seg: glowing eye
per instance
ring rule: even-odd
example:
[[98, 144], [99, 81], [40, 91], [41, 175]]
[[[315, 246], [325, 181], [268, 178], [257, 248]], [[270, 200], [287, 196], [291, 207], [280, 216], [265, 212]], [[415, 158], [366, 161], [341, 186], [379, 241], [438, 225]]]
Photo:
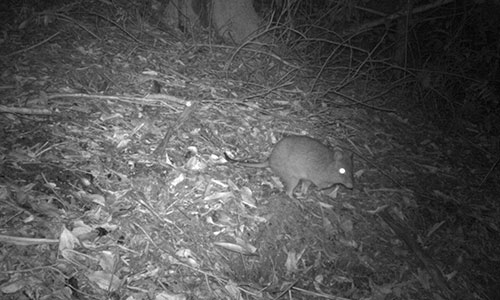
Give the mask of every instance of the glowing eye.
[[339, 171], [340, 174], [345, 174], [346, 172], [347, 171], [343, 168], [340, 168]]

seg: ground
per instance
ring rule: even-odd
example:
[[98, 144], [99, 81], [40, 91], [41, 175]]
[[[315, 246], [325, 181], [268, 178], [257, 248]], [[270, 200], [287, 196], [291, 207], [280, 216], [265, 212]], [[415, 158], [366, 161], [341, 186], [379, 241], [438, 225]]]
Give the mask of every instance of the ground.
[[[239, 58], [233, 57], [235, 49], [169, 40], [170, 35], [154, 31], [141, 45], [110, 23], [100, 30], [100, 38], [78, 31], [82, 27], [55, 22], [53, 26], [68, 26], [58, 34], [33, 48], [28, 47], [50, 35], [50, 27], [30, 28], [13, 36], [8, 52], [3, 52], [0, 97], [0, 217], [1, 227], [0, 262], [0, 291], [2, 299], [104, 299], [288, 299], [495, 299], [494, 284], [498, 276], [498, 208], [491, 200], [498, 188], [480, 151], [465, 139], [440, 130], [403, 104], [384, 111], [347, 103], [341, 98], [318, 99], [307, 93], [309, 82], [296, 78], [288, 85], [271, 90], [264, 84], [276, 80], [261, 70], [267, 58], [242, 51]], [[285, 195], [278, 178], [268, 169], [249, 169], [227, 164], [223, 158], [224, 151], [257, 160], [265, 159], [281, 136], [301, 133], [354, 153], [354, 189], [341, 188], [329, 194], [313, 188], [293, 201]], [[395, 228], [380, 214], [383, 210], [399, 220], [402, 227]], [[358, 98], [366, 87], [351, 86], [346, 93]], [[383, 91], [385, 85], [363, 82], [375, 91]], [[405, 94], [396, 91], [391, 94], [393, 105]], [[164, 138], [164, 148], [157, 149]]]

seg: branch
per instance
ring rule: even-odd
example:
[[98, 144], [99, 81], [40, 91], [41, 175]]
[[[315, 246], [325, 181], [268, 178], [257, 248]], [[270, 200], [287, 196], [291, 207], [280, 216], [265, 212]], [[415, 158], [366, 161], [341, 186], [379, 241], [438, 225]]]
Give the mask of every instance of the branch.
[[[383, 18], [379, 19], [360, 25], [361, 26], [351, 28], [346, 30], [346, 33], [349, 34], [362, 32], [370, 28], [378, 26], [384, 24], [388, 21], [391, 21], [407, 15], [406, 9], [401, 11], [388, 15]], [[455, 0], [438, 0], [438, 1], [421, 6], [417, 7], [408, 13], [415, 14], [420, 13], [434, 8], [448, 4]]]

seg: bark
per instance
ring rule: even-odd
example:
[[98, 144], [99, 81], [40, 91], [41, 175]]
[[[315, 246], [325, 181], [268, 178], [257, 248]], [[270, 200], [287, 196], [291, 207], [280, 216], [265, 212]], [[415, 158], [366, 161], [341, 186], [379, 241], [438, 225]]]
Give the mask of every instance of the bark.
[[193, 33], [195, 29], [199, 26], [206, 28], [213, 28], [216, 32], [226, 43], [233, 44], [241, 44], [254, 34], [258, 33], [260, 25], [262, 24], [262, 19], [256, 12], [253, 6], [253, 0], [171, 0], [167, 2], [163, 2], [161, 6], [156, 9], [162, 16], [162, 22], [170, 27], [179, 28], [184, 31]]
[[221, 36], [225, 42], [230, 43], [240, 44], [242, 43], [253, 34], [257, 33], [262, 20], [256, 13], [251, 0], [213, 0], [213, 8], [212, 19], [214, 27], [220, 37]]

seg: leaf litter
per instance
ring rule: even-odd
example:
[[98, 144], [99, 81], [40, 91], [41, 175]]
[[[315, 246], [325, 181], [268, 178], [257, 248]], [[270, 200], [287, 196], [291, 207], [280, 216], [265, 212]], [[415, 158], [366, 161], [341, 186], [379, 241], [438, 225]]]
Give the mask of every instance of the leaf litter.
[[[23, 295], [51, 295], [64, 299], [74, 296], [93, 299], [116, 294], [129, 299], [270, 299], [292, 294], [295, 299], [427, 299], [449, 294], [450, 288], [465, 294], [473, 289], [472, 279], [493, 276], [484, 258], [498, 259], [494, 249], [498, 249], [499, 206], [496, 196], [477, 187], [493, 158], [480, 159], [477, 148], [464, 140], [450, 138], [438, 130], [394, 114], [381, 115], [361, 108], [313, 101], [301, 90], [307, 90], [305, 85], [277, 88], [268, 93], [237, 79], [239, 69], [229, 79], [222, 69], [231, 49], [217, 48], [194, 55], [203, 49], [172, 42], [168, 49], [138, 48], [111, 30], [107, 42], [88, 43], [74, 51], [69, 38], [73, 27], [34, 51], [12, 57], [1, 80], [22, 88], [1, 90], [2, 105], [29, 110], [5, 111], [0, 115], [0, 223], [1, 292], [8, 300]], [[292, 202], [283, 192], [280, 180], [268, 170], [249, 170], [224, 164], [224, 150], [257, 160], [267, 158], [274, 143], [287, 134], [306, 134], [332, 144], [338, 144], [355, 152], [356, 186], [352, 191], [340, 188], [328, 195], [314, 189]], [[491, 190], [497, 189], [498, 172], [483, 178]], [[161, 93], [149, 94], [154, 83], [161, 85]], [[255, 57], [246, 61], [257, 67], [260, 61]], [[197, 107], [180, 118], [189, 109], [188, 100]], [[165, 148], [155, 152], [163, 139]], [[125, 55], [120, 49], [128, 49], [132, 55]]]

